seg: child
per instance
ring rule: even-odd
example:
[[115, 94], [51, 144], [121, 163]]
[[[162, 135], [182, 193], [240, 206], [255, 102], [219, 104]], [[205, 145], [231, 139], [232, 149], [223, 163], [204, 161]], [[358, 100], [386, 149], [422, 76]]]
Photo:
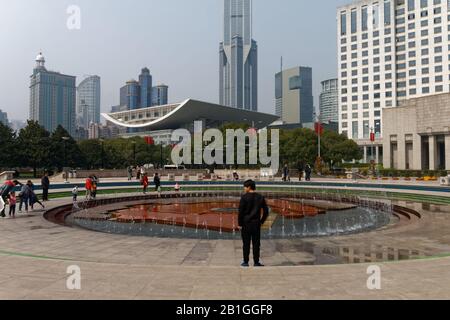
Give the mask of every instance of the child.
[[181, 189], [181, 185], [180, 187], [179, 183], [176, 183], [175, 188], [175, 192], [179, 192]]
[[15, 218], [16, 205], [17, 201], [17, 200], [15, 192], [11, 192], [9, 198], [9, 216]]
[[143, 193], [146, 194], [149, 183], [149, 181], [147, 173], [144, 173], [141, 180], [141, 183], [143, 187]]
[[78, 186], [75, 186], [72, 190], [73, 206], [76, 208], [78, 208], [77, 198], [78, 194]]

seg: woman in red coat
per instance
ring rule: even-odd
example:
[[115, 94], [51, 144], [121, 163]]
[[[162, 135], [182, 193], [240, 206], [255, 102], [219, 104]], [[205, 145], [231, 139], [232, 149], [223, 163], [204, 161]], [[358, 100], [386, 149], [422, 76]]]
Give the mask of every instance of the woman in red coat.
[[142, 178], [141, 181], [141, 183], [143, 187], [143, 193], [146, 194], [149, 183], [149, 181], [147, 173], [145, 173]]

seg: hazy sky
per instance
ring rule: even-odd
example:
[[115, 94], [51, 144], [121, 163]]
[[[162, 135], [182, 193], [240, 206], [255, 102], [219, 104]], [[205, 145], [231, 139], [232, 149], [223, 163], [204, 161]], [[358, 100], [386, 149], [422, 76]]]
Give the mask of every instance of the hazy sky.
[[[119, 89], [128, 79], [137, 78], [143, 66], [150, 68], [155, 83], [169, 84], [169, 102], [179, 102], [189, 97], [217, 103], [219, 99], [219, 44], [223, 36], [223, 0], [14, 0], [0, 0], [0, 109], [7, 112], [10, 119], [28, 119], [29, 91], [29, 78], [35, 64], [34, 59], [41, 49], [45, 55], [47, 69], [77, 76], [77, 84], [81, 81], [84, 75], [96, 74], [102, 77], [102, 112], [109, 111], [111, 106], [119, 104]], [[315, 105], [318, 106], [318, 98], [320, 91], [320, 81], [336, 76], [336, 7], [351, 0], [254, 0], [253, 23], [253, 38], [258, 41], [259, 53], [259, 109], [263, 112], [274, 113], [274, 74], [280, 70], [280, 57], [284, 56], [284, 67], [309, 66], [313, 68]], [[72, 4], [81, 8], [81, 30], [71, 30], [67, 29], [67, 9]]]

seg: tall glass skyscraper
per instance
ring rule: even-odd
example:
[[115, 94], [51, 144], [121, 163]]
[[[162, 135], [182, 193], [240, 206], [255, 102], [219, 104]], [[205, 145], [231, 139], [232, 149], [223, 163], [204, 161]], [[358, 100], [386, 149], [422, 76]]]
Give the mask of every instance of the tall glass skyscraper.
[[241, 109], [257, 111], [258, 107], [258, 94], [257, 90], [258, 86], [257, 55], [257, 42], [252, 39], [252, 0], [224, 0], [224, 39], [220, 46], [220, 104]]
[[152, 75], [150, 74], [150, 70], [147, 68], [143, 68], [140, 77], [139, 75], [140, 95], [140, 104], [141, 108], [145, 108], [153, 106], [152, 105]]
[[167, 105], [168, 103], [168, 88], [170, 88], [166, 85], [161, 84], [152, 88], [152, 106], [158, 106]]
[[99, 76], [89, 76], [80, 83], [77, 88], [77, 115], [78, 125], [88, 130], [90, 123], [100, 123], [101, 83], [100, 85], [101, 80]]
[[6, 126], [10, 125], [9, 124], [8, 117], [6, 112], [2, 112], [1, 108], [0, 110], [0, 123], [2, 123]]
[[40, 53], [36, 58], [36, 66], [31, 76], [30, 93], [30, 119], [39, 122], [39, 124], [52, 133], [60, 124], [73, 136], [76, 130], [75, 126], [76, 122], [76, 77], [55, 72], [48, 71], [45, 67], [45, 57]]
[[139, 84], [140, 83], [133, 79], [129, 81], [128, 81], [125, 86], [120, 89], [120, 102], [122, 106], [126, 106], [128, 110], [132, 110], [139, 109], [141, 106], [140, 101], [141, 95], [140, 93], [141, 89]]

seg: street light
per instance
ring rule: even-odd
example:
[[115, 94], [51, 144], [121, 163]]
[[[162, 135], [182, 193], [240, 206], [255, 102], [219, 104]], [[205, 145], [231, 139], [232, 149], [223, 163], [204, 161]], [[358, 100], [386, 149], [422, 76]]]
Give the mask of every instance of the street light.
[[101, 155], [102, 169], [106, 168], [105, 167], [104, 162], [104, 144], [105, 140], [103, 139], [99, 139], [99, 140], [101, 143]]
[[63, 170], [65, 174], [65, 183], [69, 183], [68, 178], [67, 162], [66, 145], [67, 141], [71, 139], [68, 137], [62, 137], [62, 139], [64, 143], [64, 166]]

